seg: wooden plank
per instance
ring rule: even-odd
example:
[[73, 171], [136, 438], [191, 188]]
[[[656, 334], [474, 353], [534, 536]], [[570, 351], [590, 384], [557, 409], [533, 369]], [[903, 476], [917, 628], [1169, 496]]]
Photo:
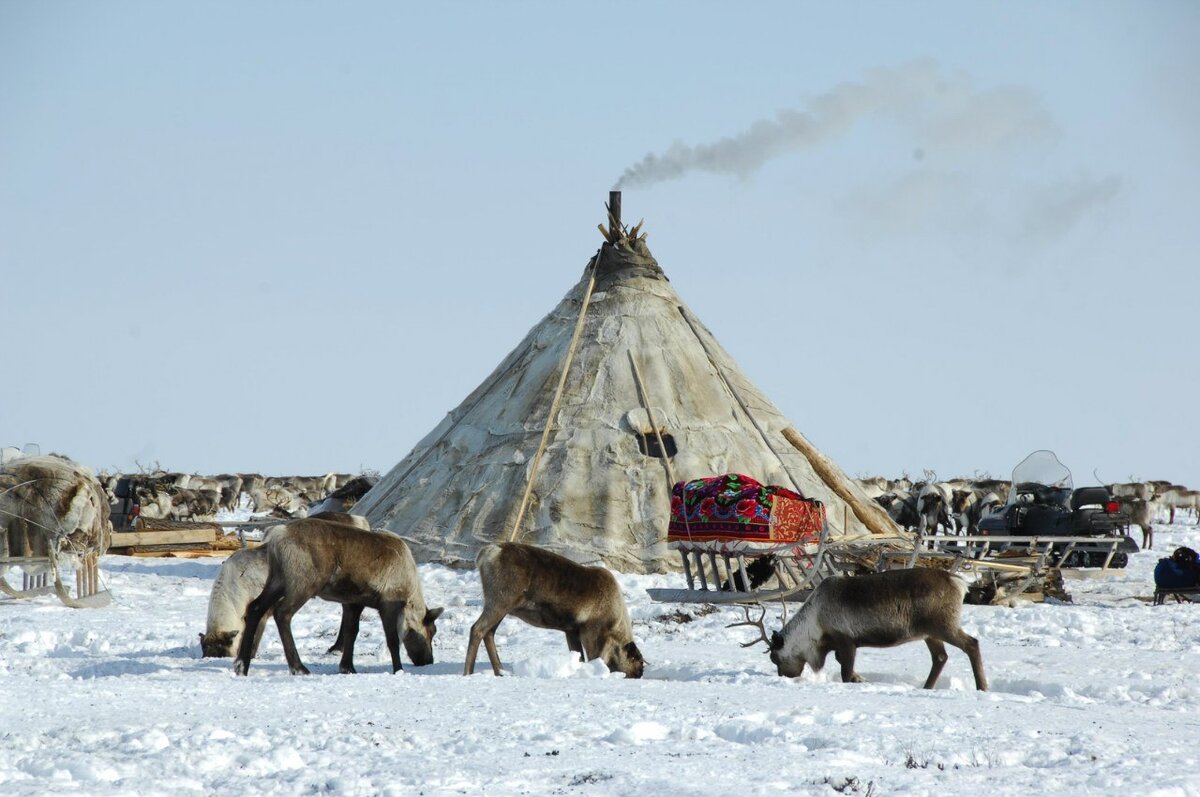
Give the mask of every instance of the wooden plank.
[[747, 592], [675, 589], [667, 588], [649, 588], [645, 591], [654, 602], [685, 603], [705, 603], [709, 604], [756, 603], [790, 597], [807, 592], [807, 588], [796, 588]]
[[111, 536], [110, 548], [116, 548], [135, 547], [153, 545], [197, 544], [210, 544], [216, 541], [216, 530], [210, 527], [199, 528], [121, 532], [113, 532]]
[[218, 557], [227, 557], [232, 552], [225, 550], [189, 550], [185, 549], [155, 550], [143, 548], [130, 550], [129, 556], [137, 558], [168, 558], [191, 559]]

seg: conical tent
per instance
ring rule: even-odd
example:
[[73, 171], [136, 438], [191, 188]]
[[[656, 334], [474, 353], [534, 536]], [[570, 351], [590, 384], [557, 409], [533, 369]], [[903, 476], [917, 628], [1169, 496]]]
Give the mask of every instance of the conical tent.
[[[644, 242], [621, 231], [591, 259], [580, 281], [475, 390], [360, 500], [354, 511], [366, 515], [374, 528], [387, 528], [410, 541], [418, 560], [470, 565], [483, 544], [513, 539], [543, 546], [582, 562], [601, 562], [623, 572], [664, 571], [678, 567], [679, 560], [666, 543], [672, 478], [684, 481], [733, 471], [793, 489], [826, 504], [831, 538], [864, 537], [896, 531], [884, 513], [795, 430], [679, 298]], [[544, 454], [537, 458], [548, 422]]]

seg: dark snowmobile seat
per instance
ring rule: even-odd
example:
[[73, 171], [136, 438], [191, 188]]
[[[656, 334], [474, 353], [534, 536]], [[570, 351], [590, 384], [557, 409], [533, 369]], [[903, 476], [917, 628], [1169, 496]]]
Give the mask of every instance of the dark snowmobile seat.
[[1096, 505], [1105, 505], [1112, 499], [1106, 487], [1099, 486], [1076, 489], [1072, 494], [1070, 505], [1072, 510], [1077, 510], [1085, 506]]

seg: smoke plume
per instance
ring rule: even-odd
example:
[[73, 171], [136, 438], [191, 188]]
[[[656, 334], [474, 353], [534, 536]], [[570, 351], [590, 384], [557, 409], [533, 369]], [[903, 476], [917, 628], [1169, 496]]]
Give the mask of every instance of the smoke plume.
[[861, 81], [840, 84], [808, 101], [801, 108], [780, 110], [773, 118], [758, 120], [740, 133], [708, 144], [691, 145], [676, 143], [660, 153], [650, 153], [623, 171], [614, 188], [641, 187], [682, 177], [696, 171], [747, 177], [774, 158], [814, 148], [847, 133], [853, 126], [869, 118], [882, 118], [910, 131], [922, 146], [951, 154], [963, 154], [1052, 141], [1057, 132], [1053, 120], [1035, 93], [1023, 87], [976, 88], [969, 76], [958, 73], [949, 74], [933, 61], [923, 60], [895, 68], [871, 70]]

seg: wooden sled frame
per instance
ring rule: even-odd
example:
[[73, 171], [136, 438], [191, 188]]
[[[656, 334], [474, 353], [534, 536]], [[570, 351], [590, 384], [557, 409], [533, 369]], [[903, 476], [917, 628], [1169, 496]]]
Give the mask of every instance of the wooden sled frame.
[[[98, 608], [109, 605], [112, 599], [111, 592], [106, 588], [101, 588], [98, 564], [99, 554], [93, 553], [78, 557], [79, 562], [75, 569], [75, 594], [73, 595], [63, 580], [57, 554], [52, 550], [48, 557], [0, 557], [0, 592], [15, 600], [23, 600], [54, 593], [62, 603], [71, 608]], [[20, 567], [22, 571], [22, 585], [19, 590], [8, 583], [7, 572], [11, 567]]]
[[[932, 555], [951, 556], [978, 561], [994, 561], [999, 554], [1015, 554], [1033, 559], [1031, 566], [1039, 570], [1048, 569], [1051, 555], [1057, 552], [1059, 561], [1065, 561], [1078, 546], [1102, 549], [1109, 546], [1103, 563], [1099, 568], [1068, 568], [1083, 572], [1082, 578], [1088, 575], [1112, 575], [1120, 569], [1109, 567], [1123, 540], [1117, 537], [1058, 536], [950, 535], [920, 535], [917, 540], [912, 556], [914, 565], [917, 558]], [[1002, 551], [995, 550], [992, 544], [1004, 547]]]
[[[1044, 581], [1049, 571], [1056, 570], [1063, 575], [1078, 579], [1112, 575], [1123, 571], [1109, 567], [1122, 541], [1118, 538], [1042, 536], [966, 535], [919, 535], [907, 566], [916, 567], [920, 561], [941, 560], [952, 573], [1006, 575], [1011, 577], [996, 602], [1016, 598]], [[1051, 556], [1057, 554], [1059, 562], [1065, 560], [1080, 544], [1094, 548], [1109, 545], [1103, 564], [1098, 568], [1061, 568], [1051, 565]], [[992, 545], [1000, 545], [1004, 550], [995, 550]]]
[[[834, 573], [827, 554], [828, 526], [826, 522], [817, 543], [762, 546], [742, 541], [669, 542], [669, 548], [679, 552], [688, 586], [684, 589], [653, 588], [646, 590], [651, 599], [657, 602], [729, 604], [782, 600], [815, 587], [823, 577]], [[747, 573], [747, 565], [756, 559], [775, 554], [774, 579], [778, 586], [769, 589], [753, 588], [746, 590], [722, 589], [723, 583], [734, 584], [734, 573]]]

